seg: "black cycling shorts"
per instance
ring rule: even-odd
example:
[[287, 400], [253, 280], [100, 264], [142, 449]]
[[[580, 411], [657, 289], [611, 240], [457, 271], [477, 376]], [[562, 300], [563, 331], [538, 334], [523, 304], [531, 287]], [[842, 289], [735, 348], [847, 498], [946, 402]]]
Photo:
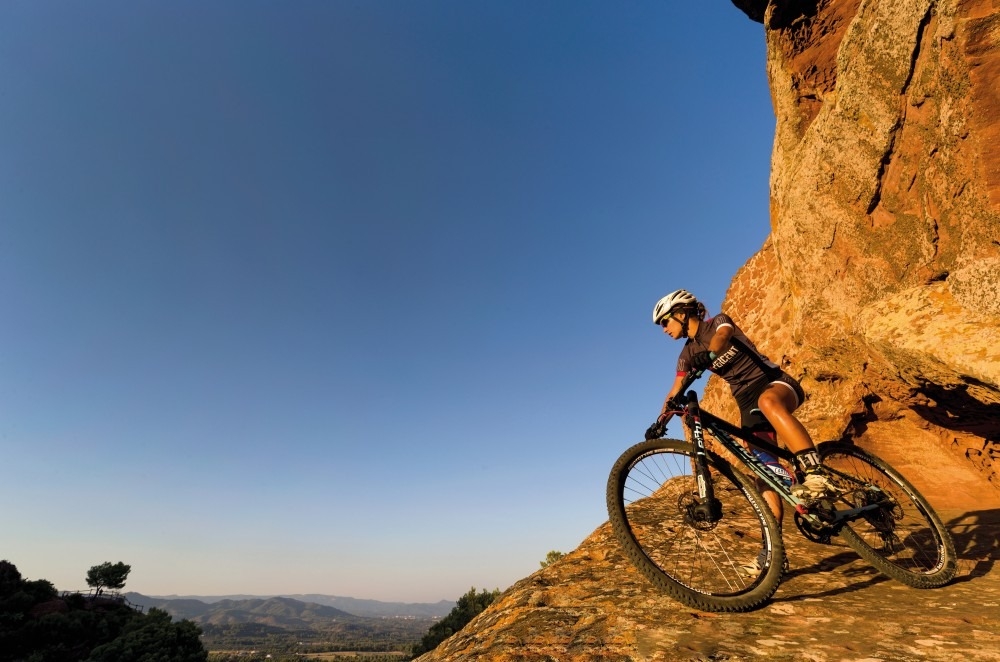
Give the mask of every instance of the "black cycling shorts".
[[805, 401], [805, 393], [798, 381], [783, 371], [778, 377], [761, 379], [742, 390], [738, 395], [734, 394], [740, 410], [741, 418], [741, 426], [745, 429], [756, 431], [773, 431], [773, 427], [759, 409], [758, 402], [760, 395], [773, 384], [780, 384], [782, 388], [790, 388], [796, 397], [796, 409]]

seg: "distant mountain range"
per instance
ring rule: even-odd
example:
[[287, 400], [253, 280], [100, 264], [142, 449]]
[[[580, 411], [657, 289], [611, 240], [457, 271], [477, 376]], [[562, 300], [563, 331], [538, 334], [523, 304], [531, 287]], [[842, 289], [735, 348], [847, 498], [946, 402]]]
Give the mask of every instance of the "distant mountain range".
[[230, 595], [224, 596], [147, 596], [137, 593], [127, 593], [125, 597], [131, 602], [146, 608], [155, 607], [165, 611], [175, 618], [215, 624], [252, 622], [288, 627], [309, 627], [321, 621], [348, 620], [352, 618], [402, 618], [439, 619], [447, 615], [455, 606], [455, 602], [445, 601], [434, 603], [397, 603], [318, 594], [295, 594], [279, 596]]
[[316, 594], [308, 595], [265, 597], [261, 596], [148, 596], [132, 592], [124, 595], [130, 603], [149, 609], [154, 607], [165, 611], [176, 620], [189, 619], [202, 629], [204, 643], [209, 650], [227, 650], [248, 648], [263, 650], [268, 647], [284, 650], [305, 646], [315, 650], [406, 651], [424, 635], [432, 625], [450, 612], [456, 603], [444, 601], [433, 604], [390, 603]]

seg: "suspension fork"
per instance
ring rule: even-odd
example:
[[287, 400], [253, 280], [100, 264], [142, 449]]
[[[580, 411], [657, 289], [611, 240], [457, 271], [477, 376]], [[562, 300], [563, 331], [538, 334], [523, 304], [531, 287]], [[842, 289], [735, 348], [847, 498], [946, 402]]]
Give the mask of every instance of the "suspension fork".
[[693, 459], [694, 468], [698, 489], [698, 503], [691, 507], [689, 514], [697, 522], [713, 523], [722, 518], [721, 502], [714, 496], [714, 487], [708, 465], [699, 407], [696, 393], [692, 390], [687, 393], [688, 405], [687, 414], [690, 418], [690, 427], [695, 451]]

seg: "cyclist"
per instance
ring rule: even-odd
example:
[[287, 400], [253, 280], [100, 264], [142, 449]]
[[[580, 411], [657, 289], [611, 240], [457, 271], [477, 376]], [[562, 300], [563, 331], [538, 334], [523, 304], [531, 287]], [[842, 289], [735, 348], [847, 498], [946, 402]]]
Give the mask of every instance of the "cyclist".
[[[815, 445], [807, 431], [792, 413], [804, 402], [804, 392], [798, 382], [760, 352], [729, 316], [721, 313], [707, 320], [705, 306], [686, 290], [676, 290], [660, 299], [654, 307], [653, 320], [670, 338], [686, 340], [677, 361], [677, 376], [657, 420], [646, 432], [646, 439], [659, 438], [664, 434], [668, 412], [679, 408], [674, 399], [681, 394], [684, 379], [689, 371], [708, 369], [722, 377], [729, 385], [740, 410], [742, 427], [766, 437], [771, 429], [775, 431], [783, 444], [795, 454], [796, 463], [805, 475], [803, 481], [790, 488], [800, 499], [815, 500], [832, 494], [837, 491], [824, 474]], [[782, 501], [772, 489], [761, 489], [780, 527], [783, 513]], [[778, 461], [766, 453], [763, 462]]]

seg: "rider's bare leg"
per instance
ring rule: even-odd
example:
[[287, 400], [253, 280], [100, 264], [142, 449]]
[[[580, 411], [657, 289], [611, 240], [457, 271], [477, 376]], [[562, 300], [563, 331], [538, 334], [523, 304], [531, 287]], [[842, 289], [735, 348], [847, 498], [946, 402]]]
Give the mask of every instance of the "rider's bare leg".
[[758, 399], [758, 407], [775, 429], [779, 439], [786, 447], [796, 455], [796, 464], [806, 473], [803, 481], [792, 487], [792, 493], [805, 498], [816, 498], [833, 495], [838, 491], [835, 485], [826, 478], [821, 470], [820, 460], [814, 443], [805, 428], [792, 413], [796, 407], [796, 398], [792, 391], [779, 382], [768, 387]]
[[758, 406], [762, 413], [775, 429], [778, 437], [784, 446], [794, 453], [815, 449], [815, 445], [808, 432], [792, 413], [797, 407], [796, 397], [793, 391], [782, 384], [772, 384], [761, 394], [758, 400]]

